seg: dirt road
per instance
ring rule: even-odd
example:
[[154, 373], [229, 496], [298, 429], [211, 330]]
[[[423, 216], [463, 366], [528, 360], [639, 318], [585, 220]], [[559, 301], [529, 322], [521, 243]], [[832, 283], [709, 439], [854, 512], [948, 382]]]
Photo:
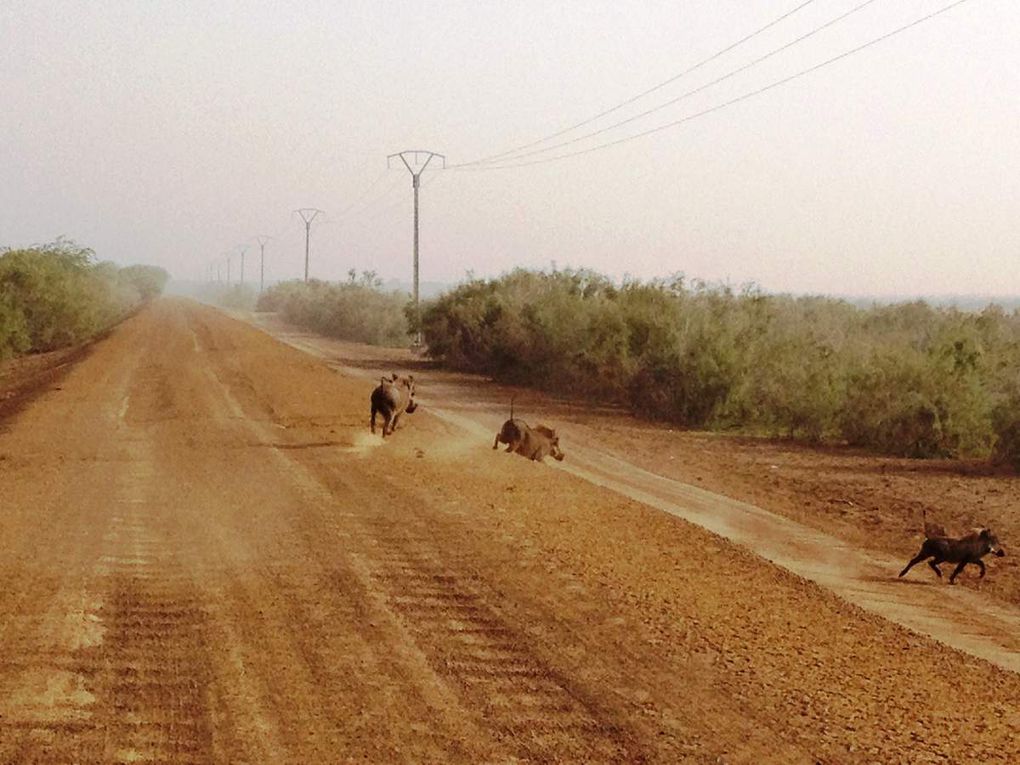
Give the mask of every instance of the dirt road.
[[[588, 411], [578, 415], [522, 390], [501, 389], [476, 377], [433, 369], [402, 349], [379, 349], [346, 343], [296, 330], [266, 314], [246, 317], [282, 341], [322, 359], [345, 374], [373, 379], [400, 365], [418, 367], [419, 400], [434, 415], [458, 427], [477, 449], [488, 445], [506, 417], [509, 398], [526, 399], [530, 418], [556, 423], [571, 455], [568, 461], [550, 466], [622, 495], [690, 521], [838, 594], [841, 598], [920, 633], [1020, 674], [1020, 608], [967, 589], [932, 586], [931, 573], [925, 566], [908, 579], [896, 578], [907, 559], [860, 547], [846, 539], [742, 501], [646, 470], [634, 458], [636, 452], [674, 451], [661, 430], [648, 436], [648, 444], [621, 443], [613, 418]], [[566, 428], [557, 415], [568, 415]]]
[[691, 524], [561, 471], [496, 452], [451, 419], [418, 412], [385, 444], [367, 434], [369, 379], [342, 374], [248, 326], [191, 303], [164, 300], [125, 323], [55, 386], [2, 426], [0, 434], [0, 640], [0, 762], [326, 763], [382, 762], [1011, 762], [1020, 757], [1020, 678], [1012, 672], [953, 650], [872, 614]]

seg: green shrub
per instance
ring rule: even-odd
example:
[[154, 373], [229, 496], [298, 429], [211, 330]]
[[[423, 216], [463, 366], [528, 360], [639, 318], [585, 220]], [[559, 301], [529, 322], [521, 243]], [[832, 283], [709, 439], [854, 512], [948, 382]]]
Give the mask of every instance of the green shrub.
[[284, 282], [273, 286], [260, 296], [255, 310], [278, 312], [289, 322], [325, 335], [352, 341], [385, 346], [398, 347], [409, 343], [409, 318], [405, 310], [409, 297], [403, 292], [383, 292], [375, 275], [369, 272], [358, 278], [352, 273], [348, 283], [333, 283], [316, 280]]
[[119, 270], [119, 277], [123, 282], [132, 286], [144, 302], [160, 296], [171, 276], [163, 269], [158, 267], [145, 265], [130, 265]]
[[977, 315], [936, 308], [920, 302], [864, 309], [840, 300], [815, 297], [798, 298], [684, 281], [682, 277], [645, 283], [629, 281], [618, 287], [591, 271], [516, 272], [491, 280], [472, 280], [430, 302], [421, 318], [429, 354], [454, 368], [485, 373], [501, 379], [628, 404], [637, 415], [699, 427], [729, 428], [822, 441], [840, 441], [889, 453], [921, 457], [988, 454], [1006, 449], [1012, 430], [993, 425], [993, 412], [1009, 379], [1020, 366], [1020, 316], [991, 308]]
[[0, 293], [0, 361], [22, 353], [28, 350], [31, 344], [27, 323], [24, 313], [14, 301], [13, 296], [5, 293]]
[[122, 278], [122, 271], [111, 263], [95, 263], [93, 252], [65, 239], [51, 244], [4, 252], [0, 257], [0, 357], [19, 353], [48, 351], [88, 339], [112, 324], [140, 299], [140, 294], [132, 280]]
[[1011, 381], [1010, 389], [1002, 398], [999, 404], [994, 408], [992, 416], [995, 439], [993, 455], [998, 462], [1011, 465], [1015, 470], [1020, 471], [1020, 372], [1016, 372], [1016, 377]]

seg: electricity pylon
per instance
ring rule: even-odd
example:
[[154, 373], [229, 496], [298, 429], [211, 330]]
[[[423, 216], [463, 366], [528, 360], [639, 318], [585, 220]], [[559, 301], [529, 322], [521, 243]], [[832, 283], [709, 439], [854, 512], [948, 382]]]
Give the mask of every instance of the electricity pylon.
[[260, 247], [260, 286], [259, 291], [260, 293], [264, 291], [264, 252], [266, 243], [272, 238], [268, 236], [261, 235], [257, 237], [257, 241]]
[[[445, 170], [446, 156], [427, 150], [406, 150], [387, 157], [387, 167], [391, 167], [391, 162], [394, 157], [399, 157], [412, 176], [414, 199], [413, 267], [413, 296], [416, 333], [414, 344], [416, 348], [421, 346], [422, 340], [419, 299], [419, 198], [420, 178], [421, 174], [435, 157], [440, 157]], [[408, 162], [407, 155], [412, 157], [413, 162]], [[424, 162], [419, 161], [421, 156], [425, 156]]]
[[305, 223], [306, 231], [306, 248], [305, 257], [304, 280], [307, 283], [309, 276], [309, 251], [310, 229], [311, 223], [314, 218], [323, 211], [316, 208], [301, 208], [296, 211], [302, 218]]

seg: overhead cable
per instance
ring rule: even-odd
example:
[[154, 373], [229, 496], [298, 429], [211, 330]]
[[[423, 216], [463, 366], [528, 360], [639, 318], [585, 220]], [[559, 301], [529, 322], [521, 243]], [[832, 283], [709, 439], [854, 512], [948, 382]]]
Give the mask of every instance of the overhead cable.
[[545, 147], [513, 156], [510, 160], [515, 161], [541, 154], [581, 142], [636, 121], [706, 90], [752, 68], [765, 61], [816, 35], [864, 9], [877, 0], [865, 0], [856, 6], [836, 17], [783, 45], [768, 52], [746, 64], [735, 69], [711, 81], [640, 113], [589, 133]]
[[483, 157], [473, 161], [449, 166], [455, 168], [495, 161], [554, 139], [587, 125], [639, 100], [688, 75], [761, 34], [780, 23], [815, 1], [816, 0], [806, 0], [767, 24], [675, 75], [636, 95], [578, 123], [531, 142], [507, 150], [500, 153]]
[[939, 9], [858, 46], [798, 72], [746, 93], [711, 107], [659, 126], [632, 135], [584, 149], [529, 161], [480, 167], [464, 167], [458, 168], [465, 170], [488, 170], [505, 169], [530, 166], [561, 160], [602, 150], [648, 136], [683, 124], [760, 95], [819, 70], [878, 44], [943, 14], [964, 3], [969, 0], [957, 0]]

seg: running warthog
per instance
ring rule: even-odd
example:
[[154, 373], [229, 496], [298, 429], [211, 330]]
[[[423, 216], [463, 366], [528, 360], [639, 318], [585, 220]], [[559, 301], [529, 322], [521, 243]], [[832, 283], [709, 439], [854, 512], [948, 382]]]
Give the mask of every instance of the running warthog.
[[558, 461], [562, 461], [565, 456], [559, 446], [559, 438], [555, 430], [539, 424], [533, 428], [522, 420], [512, 418], [504, 422], [494, 441], [493, 449], [497, 449], [500, 443], [507, 444], [506, 452], [514, 452], [535, 461], [542, 461], [547, 456], [551, 456]]
[[380, 383], [373, 391], [371, 395], [371, 433], [375, 433], [377, 412], [384, 418], [382, 433], [383, 437], [392, 433], [396, 428], [399, 418], [404, 412], [413, 413], [417, 407], [414, 399], [415, 385], [413, 376], [400, 377], [395, 372], [391, 378], [382, 377]]
[[957, 563], [956, 567], [949, 579], [950, 584], [955, 583], [955, 579], [969, 562], [976, 565], [980, 568], [979, 578], [983, 578], [986, 572], [986, 568], [981, 558], [990, 553], [1001, 558], [1005, 553], [994, 533], [986, 527], [960, 538], [951, 538], [947, 536], [930, 536], [925, 539], [918, 554], [910, 561], [900, 573], [898, 577], [903, 577], [914, 565], [930, 558], [928, 564], [940, 578], [942, 573], [938, 566], [944, 562]]

